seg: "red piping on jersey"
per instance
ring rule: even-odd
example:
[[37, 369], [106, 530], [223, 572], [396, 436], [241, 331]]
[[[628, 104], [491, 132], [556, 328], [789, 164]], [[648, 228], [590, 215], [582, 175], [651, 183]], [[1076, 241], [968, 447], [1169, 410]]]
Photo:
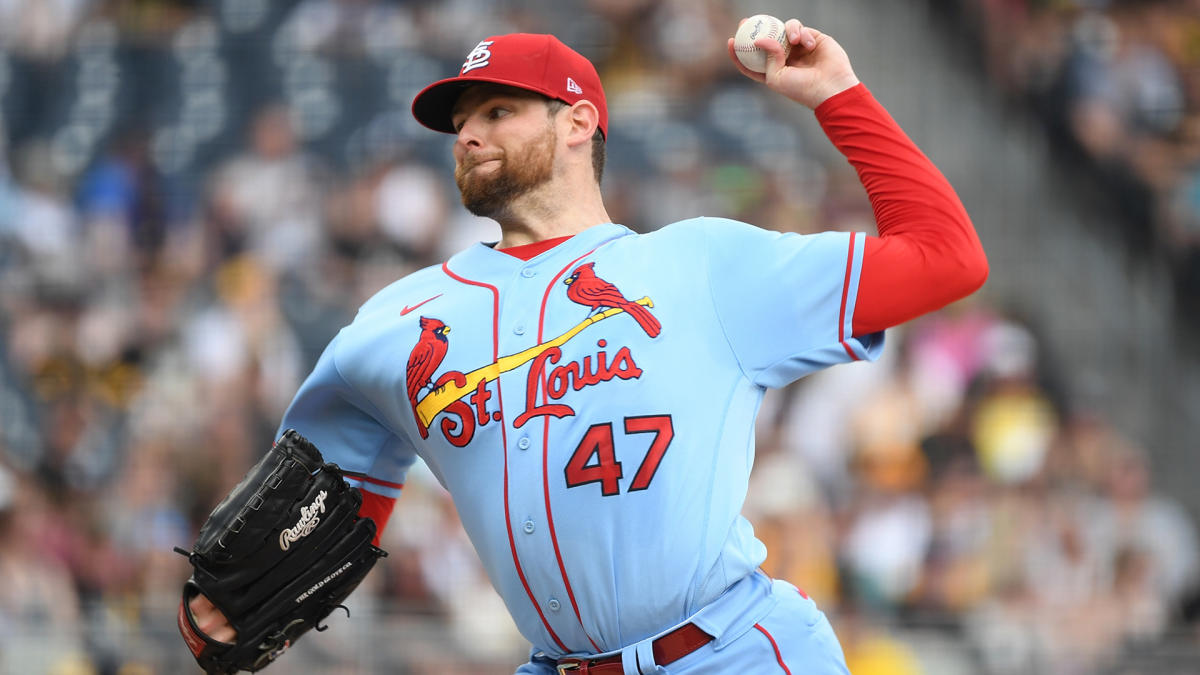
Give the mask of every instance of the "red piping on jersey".
[[856, 232], [851, 232], [849, 242], [847, 264], [841, 300], [841, 304], [839, 312], [838, 335], [839, 341], [852, 360], [856, 361], [860, 360], [851, 347], [845, 339], [845, 316], [849, 289], [852, 273], [854, 257]]
[[[534, 596], [521, 566], [515, 544], [511, 521], [509, 501], [509, 484], [506, 427], [502, 426], [501, 431], [504, 465], [503, 484], [504, 513], [508, 538], [515, 568], [530, 601], [537, 612], [540, 619], [557, 646], [564, 652], [570, 651], [556, 634], [543, 613], [540, 605]], [[493, 295], [493, 360], [498, 362], [498, 337], [499, 293], [498, 288], [492, 285], [466, 279], [455, 274], [449, 269], [448, 264], [444, 262], [441, 267], [447, 275], [460, 283], [489, 289]], [[503, 413], [503, 399], [499, 377], [497, 381], [497, 395], [502, 419], [507, 419]]]
[[387, 481], [369, 476], [364, 475], [360, 476], [348, 476], [348, 478], [355, 479], [364, 482], [395, 489], [403, 489], [404, 485], [403, 483], [399, 483]]
[[761, 632], [769, 641], [774, 651], [778, 663], [786, 675], [791, 675], [791, 671], [784, 662], [782, 655], [778, 646], [772, 635], [760, 624], [755, 624], [755, 628]]
[[[596, 652], [603, 651], [589, 635], [583, 623], [578, 605], [566, 572], [553, 521], [551, 505], [548, 472], [548, 446], [550, 418], [545, 415], [543, 433], [543, 484], [547, 523], [561, 576], [574, 612], [585, 635]], [[544, 338], [544, 318], [550, 293], [567, 270], [594, 251], [594, 247], [570, 262], [556, 274], [546, 288], [540, 308], [537, 340], [540, 345]], [[548, 404], [547, 392], [548, 376], [543, 370], [541, 383], [542, 404]]]

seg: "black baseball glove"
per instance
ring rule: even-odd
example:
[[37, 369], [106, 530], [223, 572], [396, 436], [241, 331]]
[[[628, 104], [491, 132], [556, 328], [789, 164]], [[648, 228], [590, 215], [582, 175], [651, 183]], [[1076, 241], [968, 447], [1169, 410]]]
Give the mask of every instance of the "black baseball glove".
[[[201, 667], [210, 675], [262, 670], [308, 629], [325, 630], [320, 622], [342, 603], [385, 552], [371, 544], [377, 529], [372, 519], [357, 517], [363, 495], [345, 482], [339, 466], [324, 462], [319, 450], [294, 430], [288, 430], [264, 457], [211, 513], [190, 552], [177, 548], [192, 563], [193, 575], [185, 584], [178, 619], [180, 632]], [[237, 633], [236, 643], [217, 642], [200, 631], [187, 603], [198, 594], [203, 594], [223, 613]]]

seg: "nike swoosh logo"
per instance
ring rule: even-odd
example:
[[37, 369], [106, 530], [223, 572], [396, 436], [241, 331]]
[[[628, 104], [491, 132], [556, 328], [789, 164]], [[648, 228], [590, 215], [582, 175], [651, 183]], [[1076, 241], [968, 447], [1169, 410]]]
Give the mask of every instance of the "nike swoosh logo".
[[413, 311], [423, 305], [431, 301], [436, 299], [443, 294], [438, 294], [421, 302], [411, 306], [406, 305], [399, 314], [403, 316]]

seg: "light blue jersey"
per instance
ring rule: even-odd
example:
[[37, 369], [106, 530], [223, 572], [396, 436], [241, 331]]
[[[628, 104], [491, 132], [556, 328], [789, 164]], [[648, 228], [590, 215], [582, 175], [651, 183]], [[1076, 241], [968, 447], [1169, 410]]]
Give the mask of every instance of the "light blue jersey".
[[711, 651], [751, 630], [776, 603], [756, 570], [767, 554], [741, 513], [754, 454], [754, 422], [764, 391], [836, 363], [879, 357], [883, 335], [851, 336], [865, 235], [852, 233], [782, 234], [727, 220], [704, 218], [680, 222], [643, 236], [615, 224], [595, 226], [526, 262], [482, 244], [394, 283], [364, 304], [354, 321], [334, 338], [286, 414], [280, 429], [293, 427], [315, 444], [330, 462], [367, 475], [362, 488], [393, 498], [419, 456], [448, 490], [486, 570], [524, 636], [547, 657], [612, 652], [691, 620], [716, 638]]

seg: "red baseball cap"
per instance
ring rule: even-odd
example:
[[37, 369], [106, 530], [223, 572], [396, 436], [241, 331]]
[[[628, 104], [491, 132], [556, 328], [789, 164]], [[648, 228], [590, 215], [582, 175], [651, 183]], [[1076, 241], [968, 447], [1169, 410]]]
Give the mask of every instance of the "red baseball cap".
[[571, 104], [587, 99], [599, 109], [599, 129], [607, 137], [608, 111], [598, 72], [590, 61], [551, 35], [518, 33], [490, 37], [482, 41], [470, 51], [457, 76], [441, 80], [424, 88], [412, 101], [412, 114], [422, 125], [439, 132], [455, 133], [451, 120], [452, 107], [465, 88], [479, 82], [499, 83], [531, 91]]

